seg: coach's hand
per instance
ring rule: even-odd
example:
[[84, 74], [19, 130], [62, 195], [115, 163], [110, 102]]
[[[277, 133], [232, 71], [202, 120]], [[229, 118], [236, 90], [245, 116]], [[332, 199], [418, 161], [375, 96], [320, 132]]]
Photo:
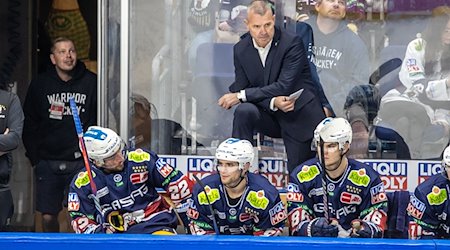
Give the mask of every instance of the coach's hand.
[[225, 109], [229, 109], [236, 105], [240, 103], [240, 101], [237, 96], [237, 93], [228, 93], [224, 95], [218, 100], [218, 105]]

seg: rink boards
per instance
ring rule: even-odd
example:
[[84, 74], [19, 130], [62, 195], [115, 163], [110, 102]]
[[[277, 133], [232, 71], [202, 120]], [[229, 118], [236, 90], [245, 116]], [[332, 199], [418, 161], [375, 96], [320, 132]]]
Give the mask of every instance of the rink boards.
[[55, 234], [31, 233], [0, 233], [0, 249], [5, 250], [34, 250], [38, 249], [49, 250], [76, 250], [87, 249], [102, 250], [121, 249], [144, 250], [156, 250], [160, 249], [169, 250], [197, 250], [204, 249], [225, 250], [244, 249], [249, 250], [298, 249], [331, 250], [329, 249], [352, 250], [360, 249], [369, 250], [408, 250], [412, 249], [429, 250], [445, 250], [450, 249], [450, 242], [447, 240], [424, 240], [420, 241], [414, 240], [374, 239], [350, 239], [326, 238], [286, 237], [288, 236], [278, 237], [224, 236], [194, 236], [188, 235], [166, 236], [138, 235], [87, 235], [65, 234], [61, 233]]
[[[417, 185], [431, 176], [440, 172], [441, 168], [441, 161], [411, 160], [369, 160], [363, 159], [362, 161], [369, 165], [379, 173], [381, 178], [385, 185], [386, 190], [392, 191], [399, 190], [407, 190], [412, 192]], [[169, 155], [159, 156], [164, 158], [169, 164], [184, 172], [201, 178], [214, 172], [214, 158], [209, 156]], [[267, 177], [268, 180], [282, 192], [288, 181], [287, 171], [285, 171], [285, 163], [283, 159], [277, 158], [260, 158], [258, 162], [258, 169], [259, 173]], [[255, 173], [256, 167], [253, 171]]]

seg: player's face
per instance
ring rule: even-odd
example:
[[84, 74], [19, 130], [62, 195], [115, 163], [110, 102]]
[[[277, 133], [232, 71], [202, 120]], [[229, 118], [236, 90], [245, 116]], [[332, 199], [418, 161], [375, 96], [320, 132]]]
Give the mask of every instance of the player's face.
[[252, 37], [260, 47], [265, 47], [273, 39], [275, 31], [274, 25], [275, 23], [275, 18], [271, 11], [269, 10], [262, 16], [258, 14], [253, 11], [249, 11], [247, 19], [245, 21], [247, 25], [249, 32]]
[[346, 13], [346, 0], [323, 0], [321, 1], [316, 3], [315, 8], [318, 13], [321, 17], [324, 17], [337, 20], [340, 20], [344, 18]]
[[[324, 155], [325, 167], [326, 169], [331, 171], [336, 170], [339, 165], [341, 161], [341, 150], [339, 150], [339, 144], [336, 142], [328, 143], [330, 142], [325, 142], [323, 146], [324, 151]], [[319, 154], [321, 149], [319, 147]]]
[[219, 172], [222, 184], [226, 186], [233, 186], [240, 181], [240, 176], [241, 172], [239, 169], [239, 163], [237, 162], [222, 160], [218, 160], [217, 167], [218, 172]]
[[105, 159], [104, 160], [104, 165], [102, 166], [104, 170], [105, 170], [108, 172], [118, 172], [122, 171], [124, 167], [123, 164], [124, 160], [124, 156], [122, 150], [119, 149], [114, 155]]
[[58, 70], [65, 72], [69, 72], [73, 70], [75, 68], [77, 59], [77, 55], [74, 44], [70, 41], [62, 41], [55, 44], [55, 48], [53, 52], [50, 56], [52, 62]]
[[443, 45], [450, 45], [450, 19], [447, 23], [447, 24], [443, 32], [442, 31], [442, 36], [441, 38]]

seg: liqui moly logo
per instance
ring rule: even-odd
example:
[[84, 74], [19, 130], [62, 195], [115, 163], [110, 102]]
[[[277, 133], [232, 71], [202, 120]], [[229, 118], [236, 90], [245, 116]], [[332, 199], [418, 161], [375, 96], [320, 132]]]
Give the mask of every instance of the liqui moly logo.
[[439, 173], [442, 171], [442, 166], [441, 162], [419, 162], [418, 165], [419, 169], [418, 178], [418, 184], [422, 183], [430, 177]]
[[286, 187], [288, 180], [288, 176], [285, 163], [282, 159], [261, 159], [259, 162], [259, 168], [260, 174], [266, 177], [272, 185], [279, 189], [282, 189]]
[[407, 190], [407, 162], [366, 162], [366, 164], [370, 165], [373, 169], [379, 173], [380, 177], [384, 184], [385, 190], [389, 191], [402, 190]]
[[174, 168], [177, 168], [177, 158], [175, 157], [160, 157], [160, 159], [161, 159]]
[[187, 170], [189, 176], [192, 177], [195, 175], [197, 178], [201, 179], [209, 175], [214, 172], [215, 172], [214, 159], [214, 158], [210, 157], [212, 158], [188, 158], [187, 163], [188, 163]]

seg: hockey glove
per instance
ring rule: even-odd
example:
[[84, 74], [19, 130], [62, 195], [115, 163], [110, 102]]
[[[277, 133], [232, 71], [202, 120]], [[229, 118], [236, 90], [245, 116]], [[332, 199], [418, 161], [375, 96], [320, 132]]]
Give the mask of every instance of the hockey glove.
[[310, 221], [307, 227], [307, 235], [311, 237], [337, 237], [338, 235], [338, 229], [336, 225], [331, 225], [326, 218], [322, 217], [319, 217]]
[[352, 221], [351, 226], [352, 224], [352, 231], [350, 236], [353, 238], [379, 238], [383, 235], [382, 234], [381, 230], [375, 225], [372, 223], [368, 223], [357, 219]]

